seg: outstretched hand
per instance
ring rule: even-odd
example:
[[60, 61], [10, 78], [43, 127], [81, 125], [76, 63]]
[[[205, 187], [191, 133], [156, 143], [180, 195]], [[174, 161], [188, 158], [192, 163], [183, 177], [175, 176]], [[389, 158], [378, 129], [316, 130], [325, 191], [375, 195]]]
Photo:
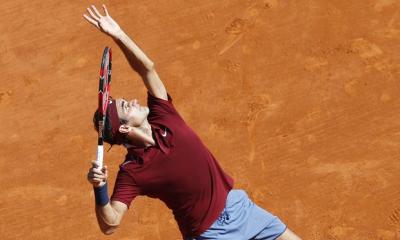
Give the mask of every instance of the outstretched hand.
[[83, 15], [86, 20], [102, 31], [111, 36], [118, 39], [118, 35], [122, 32], [120, 27], [114, 19], [112, 19], [107, 10], [106, 6], [103, 3], [103, 7], [105, 14], [105, 16], [101, 15], [100, 13], [94, 5], [91, 5], [91, 8], [87, 8], [87, 12], [91, 15], [89, 16], [86, 14]]

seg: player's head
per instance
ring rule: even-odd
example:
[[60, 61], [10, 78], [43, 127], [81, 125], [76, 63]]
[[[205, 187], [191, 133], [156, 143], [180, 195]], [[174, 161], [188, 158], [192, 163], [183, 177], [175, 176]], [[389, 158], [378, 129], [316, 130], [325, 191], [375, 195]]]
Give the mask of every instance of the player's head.
[[[110, 97], [108, 104], [106, 120], [104, 124], [104, 129], [103, 140], [108, 143], [112, 145], [116, 144], [119, 145], [125, 143], [131, 143], [133, 139], [127, 139], [127, 127], [140, 127], [147, 118], [149, 111], [148, 107], [140, 106], [136, 99], [128, 102], [124, 99], [120, 98], [115, 100]], [[100, 115], [97, 109], [94, 114], [93, 121], [96, 130], [98, 131], [98, 123], [100, 119]]]
[[132, 100], [128, 101], [122, 98], [119, 98], [115, 100], [115, 105], [118, 115], [119, 119], [127, 125], [133, 127], [140, 127], [144, 122], [146, 120], [149, 113], [149, 108], [145, 106], [141, 106], [138, 101], [137, 99]]

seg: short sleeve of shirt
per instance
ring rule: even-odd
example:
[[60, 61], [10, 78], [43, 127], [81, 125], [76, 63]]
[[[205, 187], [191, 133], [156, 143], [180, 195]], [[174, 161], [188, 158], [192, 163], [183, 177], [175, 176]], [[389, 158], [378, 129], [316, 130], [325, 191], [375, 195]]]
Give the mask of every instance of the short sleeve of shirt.
[[121, 167], [118, 173], [114, 187], [113, 193], [111, 197], [111, 201], [117, 201], [121, 202], [125, 204], [126, 204], [129, 209], [129, 207], [133, 199], [140, 194], [140, 190], [133, 178], [131, 177], [127, 171], [126, 171]]
[[168, 100], [161, 99], [153, 96], [148, 92], [148, 96], [147, 103], [150, 110], [150, 112], [148, 118], [149, 121], [162, 119], [164, 117], [172, 114], [173, 115], [179, 116], [179, 115], [174, 106], [172, 103], [172, 99], [170, 95], [168, 93]]

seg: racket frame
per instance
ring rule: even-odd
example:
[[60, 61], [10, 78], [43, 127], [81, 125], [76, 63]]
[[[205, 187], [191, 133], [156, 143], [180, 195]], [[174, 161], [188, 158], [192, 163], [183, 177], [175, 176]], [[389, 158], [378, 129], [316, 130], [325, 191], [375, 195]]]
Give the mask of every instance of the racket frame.
[[105, 124], [110, 93], [111, 74], [112, 58], [112, 53], [111, 48], [105, 47], [102, 58], [100, 69], [99, 81], [98, 104], [99, 120], [98, 127], [99, 125], [98, 132], [98, 143], [96, 163], [99, 169], [102, 169], [104, 160], [104, 126]]

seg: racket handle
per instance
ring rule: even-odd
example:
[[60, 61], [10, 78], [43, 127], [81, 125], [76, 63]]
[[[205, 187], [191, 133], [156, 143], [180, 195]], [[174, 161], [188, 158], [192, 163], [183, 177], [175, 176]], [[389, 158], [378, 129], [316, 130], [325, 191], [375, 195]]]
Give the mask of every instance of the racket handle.
[[104, 150], [103, 145], [98, 145], [97, 154], [97, 158], [96, 162], [99, 168], [101, 169], [103, 166], [103, 158]]

